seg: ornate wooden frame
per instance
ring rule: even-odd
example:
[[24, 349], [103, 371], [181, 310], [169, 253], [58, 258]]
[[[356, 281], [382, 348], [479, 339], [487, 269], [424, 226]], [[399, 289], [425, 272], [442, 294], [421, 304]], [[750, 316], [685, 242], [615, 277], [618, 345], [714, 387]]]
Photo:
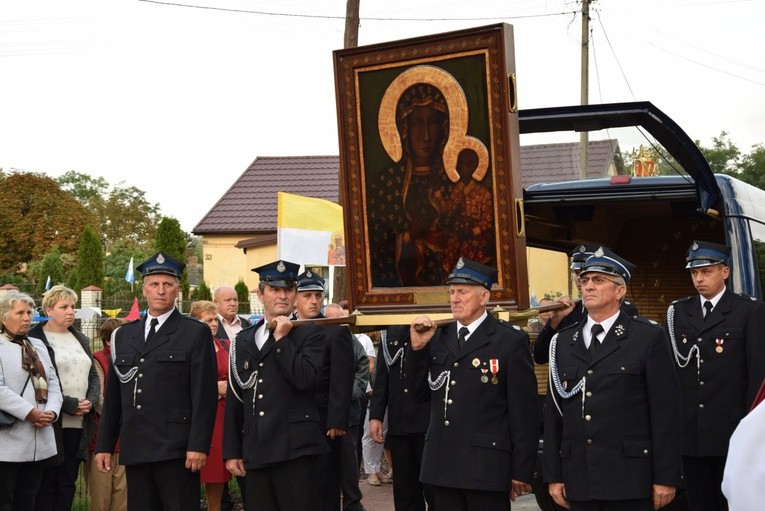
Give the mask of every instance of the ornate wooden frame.
[[[442, 181], [444, 173], [454, 184], [460, 180], [456, 162], [461, 149], [473, 149], [478, 161], [471, 178], [491, 192], [493, 223], [488, 261], [500, 271], [491, 293], [491, 303], [511, 308], [528, 308], [528, 289], [520, 164], [512, 27], [506, 23], [472, 29], [337, 51], [334, 55], [340, 149], [340, 178], [344, 209], [349, 295], [352, 307], [364, 312], [407, 312], [448, 310], [448, 285], [434, 282], [423, 284], [391, 284], [380, 277], [376, 269], [390, 260], [389, 255], [380, 256], [379, 251], [390, 251], [370, 243], [370, 217], [376, 218], [377, 211], [370, 209], [370, 188], [375, 180], [381, 182], [403, 161], [401, 132], [397, 127], [397, 106], [407, 88], [425, 83], [432, 86], [443, 95], [441, 102], [447, 104], [442, 155], [443, 171], [437, 174]], [[404, 208], [411, 174], [408, 170], [402, 190], [394, 189]], [[439, 271], [455, 258], [454, 250], [447, 252], [441, 244], [437, 256], [444, 258]]]

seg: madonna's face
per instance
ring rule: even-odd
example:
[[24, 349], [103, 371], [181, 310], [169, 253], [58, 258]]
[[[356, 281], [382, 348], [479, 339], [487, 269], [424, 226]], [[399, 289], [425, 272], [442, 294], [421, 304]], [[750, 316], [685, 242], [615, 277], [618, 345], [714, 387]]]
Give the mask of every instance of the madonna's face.
[[431, 164], [444, 136], [443, 129], [443, 114], [429, 106], [420, 106], [414, 108], [407, 119], [409, 134], [409, 143], [414, 165], [427, 165]]

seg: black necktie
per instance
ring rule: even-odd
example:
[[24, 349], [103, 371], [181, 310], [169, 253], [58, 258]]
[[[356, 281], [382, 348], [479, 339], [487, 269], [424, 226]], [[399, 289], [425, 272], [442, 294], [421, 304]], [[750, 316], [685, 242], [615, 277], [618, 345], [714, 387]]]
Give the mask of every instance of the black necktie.
[[469, 329], [468, 328], [464, 326], [460, 328], [458, 338], [458, 343], [460, 348], [462, 348], [466, 343], [466, 339], [469, 333]]
[[709, 301], [705, 301], [703, 305], [705, 312], [704, 317], [704, 321], [706, 321], [710, 314], [713, 308], [713, 304]]
[[591, 328], [591, 336], [590, 345], [588, 349], [589, 352], [593, 357], [600, 344], [597, 338], [598, 335], [604, 331], [604, 329], [601, 324], [595, 323]]
[[156, 329], [157, 324], [158, 326], [158, 319], [156, 318], [152, 318], [150, 324], [150, 328], [145, 340], [145, 343], [148, 343], [150, 339], [154, 336]]

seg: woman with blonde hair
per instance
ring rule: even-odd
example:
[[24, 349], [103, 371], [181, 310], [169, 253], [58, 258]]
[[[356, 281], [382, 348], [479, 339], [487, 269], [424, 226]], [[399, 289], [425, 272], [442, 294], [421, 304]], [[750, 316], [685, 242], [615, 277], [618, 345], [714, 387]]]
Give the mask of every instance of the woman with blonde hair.
[[61, 419], [54, 424], [58, 454], [45, 469], [35, 505], [35, 511], [70, 511], [74, 497], [80, 462], [87, 458], [87, 443], [82, 430], [93, 428], [94, 409], [100, 402], [100, 384], [90, 348], [90, 339], [74, 328], [75, 308], [78, 297], [73, 290], [62, 285], [55, 285], [43, 295], [42, 306], [47, 319], [30, 329], [30, 336], [39, 338], [46, 346], [60, 383], [63, 399]]
[[221, 499], [225, 484], [231, 479], [231, 475], [226, 468], [223, 458], [222, 446], [223, 442], [223, 423], [225, 412], [225, 401], [227, 390], [229, 359], [229, 340], [217, 338], [218, 322], [218, 308], [216, 304], [210, 301], [203, 300], [192, 303], [189, 315], [207, 324], [212, 331], [214, 348], [216, 353], [218, 380], [218, 402], [215, 422], [209, 454], [206, 463], [200, 471], [200, 481], [205, 484], [205, 491], [208, 503], [207, 511], [221, 511]]

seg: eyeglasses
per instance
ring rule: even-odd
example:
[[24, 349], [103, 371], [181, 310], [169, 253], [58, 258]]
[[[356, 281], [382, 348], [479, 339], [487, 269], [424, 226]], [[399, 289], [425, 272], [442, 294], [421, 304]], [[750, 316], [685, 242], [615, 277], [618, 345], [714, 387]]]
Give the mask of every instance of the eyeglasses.
[[578, 284], [582, 286], [586, 285], [591, 281], [597, 286], [605, 285], [606, 281], [618, 286], [621, 285], [620, 283], [615, 281], [599, 275], [591, 276], [581, 276], [576, 279]]

